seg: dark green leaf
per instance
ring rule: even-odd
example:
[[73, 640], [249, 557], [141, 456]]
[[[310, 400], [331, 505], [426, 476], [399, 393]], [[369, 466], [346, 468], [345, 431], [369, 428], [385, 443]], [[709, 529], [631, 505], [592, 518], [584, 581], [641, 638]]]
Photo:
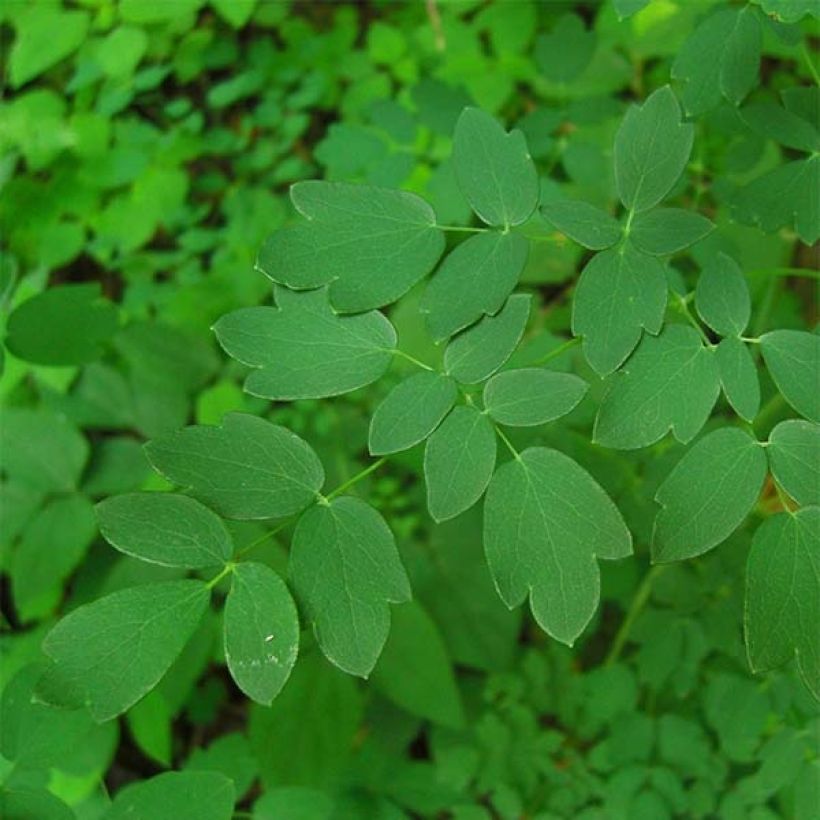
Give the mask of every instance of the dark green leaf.
[[581, 401], [589, 386], [580, 378], [571, 374], [556, 372], [539, 368], [524, 368], [504, 371], [494, 376], [486, 383], [483, 394], [485, 408], [493, 420], [502, 424], [513, 426], [533, 426], [552, 421], [570, 412]]
[[581, 17], [571, 12], [561, 16], [549, 33], [540, 35], [536, 42], [534, 53], [536, 64], [543, 75], [553, 83], [569, 83], [576, 79], [586, 68], [592, 59], [596, 44], [596, 38], [593, 31], [588, 31]]
[[809, 122], [786, 108], [770, 102], [757, 102], [744, 107], [741, 112], [743, 119], [754, 131], [787, 147], [814, 154], [820, 150], [820, 132], [816, 123]]
[[698, 313], [706, 324], [722, 336], [739, 336], [747, 327], [751, 312], [751, 302], [747, 283], [742, 271], [735, 261], [726, 254], [719, 253], [704, 266], [698, 281], [695, 296], [695, 302]]
[[799, 420], [787, 420], [776, 425], [769, 437], [768, 455], [773, 476], [783, 489], [801, 505], [820, 505], [820, 430], [816, 424]]
[[761, 348], [767, 368], [775, 383], [785, 399], [797, 412], [814, 422], [820, 422], [820, 389], [818, 389], [818, 374], [820, 374], [820, 336], [808, 332], [792, 330], [777, 330], [763, 335], [760, 339]]
[[541, 206], [541, 212], [546, 220], [552, 224], [556, 229], [584, 247], [596, 250], [603, 250], [617, 243], [622, 236], [622, 228], [614, 218], [606, 212], [585, 202], [566, 199], [553, 199]]
[[711, 221], [697, 213], [676, 208], [658, 208], [639, 215], [634, 219], [629, 237], [637, 248], [645, 253], [660, 256], [671, 255], [687, 248], [707, 236], [715, 227]]
[[760, 406], [760, 388], [756, 365], [748, 348], [739, 338], [729, 337], [722, 340], [715, 349], [715, 354], [720, 381], [728, 401], [739, 415], [750, 423], [756, 416]]

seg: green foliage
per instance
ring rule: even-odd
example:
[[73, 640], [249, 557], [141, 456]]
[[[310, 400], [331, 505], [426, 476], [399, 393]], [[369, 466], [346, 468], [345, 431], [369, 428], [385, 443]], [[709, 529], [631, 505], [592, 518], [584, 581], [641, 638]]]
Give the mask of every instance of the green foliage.
[[6, 4], [0, 12], [8, 91], [0, 105], [0, 572], [4, 576], [0, 644], [0, 815], [28, 820], [242, 818], [814, 818], [818, 799], [820, 500], [816, 241], [819, 235], [817, 5], [803, 0], [608, 0], [601, 2], [264, 3], [257, 0], [85, 0]]

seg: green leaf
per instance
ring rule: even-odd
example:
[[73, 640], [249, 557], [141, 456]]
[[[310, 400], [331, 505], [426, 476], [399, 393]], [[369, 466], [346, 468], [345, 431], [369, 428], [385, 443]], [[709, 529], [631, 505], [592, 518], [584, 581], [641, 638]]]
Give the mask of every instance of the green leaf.
[[816, 424], [800, 420], [788, 420], [777, 424], [770, 434], [768, 452], [770, 465], [773, 476], [783, 489], [802, 506], [813, 505], [820, 505], [820, 429]]
[[661, 329], [667, 301], [667, 283], [664, 267], [658, 259], [641, 253], [629, 243], [620, 248], [607, 250], [594, 256], [582, 271], [573, 300], [572, 315], [572, 333], [583, 338], [584, 354], [593, 369], [601, 376], [609, 374], [623, 363], [638, 343], [644, 329], [656, 335]]
[[571, 646], [589, 622], [598, 604], [600, 580], [596, 558], [613, 559], [624, 557], [632, 553], [631, 536], [618, 510], [604, 491], [586, 471], [570, 458], [557, 451], [544, 448], [530, 448], [497, 470], [490, 483], [485, 502], [484, 539], [486, 555], [499, 595], [510, 608], [521, 604], [529, 594], [533, 614], [540, 626], [554, 638]]
[[80, 691], [95, 720], [101, 722], [115, 717], [125, 711], [157, 685], [196, 628], [209, 603], [209, 590], [205, 583], [193, 579], [141, 585], [120, 591], [75, 609], [52, 629], [44, 640], [43, 649], [71, 685]]
[[511, 426], [533, 426], [552, 421], [567, 414], [579, 403], [586, 393], [588, 384], [575, 375], [538, 368], [523, 368], [504, 371], [494, 376], [486, 383], [483, 394], [485, 408], [494, 421]]
[[51, 288], [24, 302], [9, 315], [5, 344], [9, 351], [19, 358], [38, 364], [57, 366], [82, 364], [98, 358], [102, 352], [102, 345], [117, 331], [118, 315], [116, 306], [101, 297], [99, 284], [88, 284], [59, 286]]
[[809, 153], [815, 153], [820, 150], [820, 134], [816, 122], [808, 121], [788, 109], [770, 102], [764, 101], [747, 105], [741, 112], [742, 118], [751, 129], [765, 138], [771, 139], [784, 146]]
[[630, 234], [630, 238], [637, 248], [647, 254], [662, 256], [674, 254], [695, 244], [713, 231], [716, 226], [710, 220], [695, 212], [674, 208], [657, 208], [648, 212], [640, 214], [634, 219]]
[[478, 383], [487, 378], [505, 363], [512, 354], [521, 339], [529, 317], [531, 297], [527, 294], [513, 294], [495, 316], [487, 316], [454, 338], [447, 346], [444, 356], [444, 364], [447, 374], [466, 384]]
[[0, 795], [0, 812], [6, 820], [76, 820], [76, 815], [64, 802], [46, 790], [38, 790], [17, 787], [13, 788], [4, 787]]
[[185, 763], [185, 771], [208, 771], [221, 773], [233, 781], [237, 800], [242, 799], [256, 782], [258, 775], [258, 765], [246, 735], [237, 731], [220, 736], [206, 747], [195, 748]]
[[610, 247], [620, 241], [622, 229], [618, 222], [608, 213], [586, 202], [559, 198], [546, 202], [541, 208], [541, 212], [545, 219], [559, 231], [584, 247], [595, 250], [602, 250]]
[[424, 609], [415, 601], [394, 608], [390, 635], [371, 677], [376, 689], [409, 713], [441, 725], [455, 729], [463, 728], [465, 715], [452, 664], [437, 626]]
[[453, 518], [471, 507], [483, 494], [491, 478], [496, 458], [496, 444], [494, 431], [486, 416], [471, 406], [456, 406], [427, 441], [424, 457], [424, 472], [427, 490], [427, 504], [431, 517], [438, 522]]
[[788, 403], [800, 414], [812, 421], [820, 422], [820, 392], [817, 388], [820, 365], [820, 336], [808, 332], [793, 330], [775, 330], [760, 337], [761, 350], [768, 370], [779, 390]]
[[739, 415], [749, 422], [753, 421], [759, 410], [760, 404], [760, 388], [756, 365], [748, 347], [737, 337], [729, 337], [722, 340], [714, 350], [721, 384], [728, 401]]
[[64, 11], [57, 7], [44, 5], [31, 6], [15, 15], [15, 40], [8, 56], [9, 62], [8, 66], [11, 86], [16, 89], [33, 79], [71, 54], [84, 42], [88, 28], [89, 16], [83, 11]]
[[324, 472], [320, 461], [308, 443], [284, 428], [247, 414], [232, 413], [225, 415], [222, 426], [191, 426], [148, 443], [145, 451], [153, 467], [171, 482], [190, 490], [193, 495], [225, 517], [243, 520], [284, 517], [300, 511], [314, 501], [324, 482]]
[[615, 10], [620, 22], [636, 14], [649, 5], [650, 0], [613, 0]]
[[439, 341], [468, 326], [483, 316], [497, 313], [515, 287], [524, 268], [528, 253], [528, 241], [518, 234], [492, 231], [475, 235], [459, 245], [447, 256], [430, 281], [422, 299], [420, 310], [426, 315], [427, 327], [434, 340]]
[[139, 492], [112, 497], [98, 504], [96, 508], [101, 533], [109, 543], [119, 551], [145, 561], [166, 566], [198, 569], [222, 565], [230, 559], [233, 553], [233, 541], [222, 520], [204, 505], [189, 497], [171, 493]]
[[234, 567], [231, 589], [226, 599], [224, 618], [224, 644], [226, 661], [232, 677], [242, 691], [249, 697], [259, 703], [270, 705], [287, 681], [297, 657], [299, 641], [299, 621], [295, 605], [285, 584], [273, 570], [263, 564], [252, 562], [241, 562]]
[[257, 5], [258, 0], [210, 0], [210, 3], [220, 16], [234, 28], [239, 29], [246, 25], [250, 19]]
[[424, 440], [433, 432], [455, 403], [458, 392], [456, 383], [449, 377], [435, 371], [425, 371], [414, 375], [395, 386], [376, 409], [370, 423], [368, 445], [372, 455], [390, 454], [407, 449]]
[[748, 558], [746, 577], [745, 633], [749, 664], [754, 672], [767, 671], [778, 667], [796, 657], [799, 674], [816, 699], [820, 699], [820, 654], [817, 643], [817, 625], [820, 621], [820, 507], [807, 507], [792, 514], [783, 512], [766, 520], [756, 532]]
[[635, 212], [643, 211], [655, 206], [668, 194], [683, 172], [690, 155], [693, 139], [693, 125], [682, 123], [679, 104], [670, 88], [665, 85], [648, 97], [642, 106], [630, 107], [615, 137], [614, 154], [616, 184], [619, 196], [625, 207]]
[[685, 111], [690, 115], [700, 115], [717, 106], [722, 95], [736, 106], [757, 85], [761, 52], [761, 28], [754, 9], [746, 8], [723, 8], [706, 18], [687, 39], [679, 50], [672, 67], [672, 77], [685, 82], [681, 97]]
[[331, 820], [334, 812], [334, 802], [330, 795], [317, 789], [297, 786], [276, 786], [264, 792], [253, 805], [253, 820], [279, 820], [287, 815], [295, 820]]
[[313, 625], [320, 647], [329, 660], [350, 674], [367, 677], [376, 663], [390, 629], [390, 612], [388, 603], [400, 603], [411, 599], [411, 590], [391, 532], [381, 515], [363, 501], [350, 497], [342, 497], [309, 509], [298, 522], [291, 547], [289, 574], [299, 599], [304, 605], [307, 617]]
[[563, 84], [570, 83], [582, 74], [592, 59], [596, 45], [596, 37], [594, 31], [587, 30], [583, 19], [575, 13], [566, 13], [559, 18], [549, 33], [540, 35], [537, 39], [534, 50], [534, 56], [537, 67], [548, 81]]
[[68, 492], [77, 488], [89, 455], [89, 445], [85, 438], [64, 416], [45, 409], [32, 410], [8, 407], [3, 409], [0, 427], [0, 451], [2, 455], [3, 469], [8, 476], [31, 488], [48, 492]]
[[102, 815], [102, 820], [228, 820], [232, 817], [235, 797], [233, 785], [228, 778], [216, 772], [169, 772], [130, 784], [117, 792], [109, 809]]
[[129, 709], [125, 716], [129, 733], [142, 753], [165, 768], [169, 768], [172, 763], [173, 748], [172, 719], [168, 703], [158, 687]]
[[305, 221], [276, 232], [264, 243], [256, 267], [275, 282], [299, 290], [328, 285], [330, 302], [336, 310], [344, 313], [366, 311], [395, 301], [432, 270], [444, 249], [443, 233], [436, 227], [436, 215], [425, 201], [411, 193], [369, 186], [317, 181], [298, 182], [290, 188], [292, 202]]
[[389, 366], [396, 343], [395, 329], [381, 313], [372, 311], [354, 316], [340, 316], [332, 309], [325, 289], [302, 293], [275, 288], [275, 297], [278, 307], [261, 307], [241, 308], [221, 317], [213, 327], [219, 341], [228, 355], [256, 369], [245, 380], [245, 390], [254, 395], [276, 400], [318, 398], [339, 395], [369, 384], [381, 377]]
[[475, 213], [488, 225], [508, 228], [525, 222], [537, 207], [539, 194], [538, 177], [522, 132], [515, 130], [507, 133], [492, 116], [477, 108], [467, 107], [460, 115], [454, 131], [452, 159], [460, 188]]
[[724, 336], [739, 336], [747, 327], [751, 312], [751, 302], [747, 283], [742, 271], [735, 261], [725, 253], [718, 253], [703, 269], [697, 283], [695, 295], [695, 302], [698, 313], [705, 323], [715, 331]]
[[771, 233], [785, 226], [793, 226], [801, 240], [808, 245], [814, 245], [820, 238], [820, 200], [816, 194], [816, 183], [820, 170], [820, 156], [815, 155], [807, 159], [788, 162], [761, 176], [749, 183], [738, 191], [733, 204], [736, 218], [748, 224], [758, 225], [764, 232]]
[[92, 504], [83, 496], [75, 494], [51, 499], [39, 510], [23, 531], [19, 543], [12, 554], [10, 571], [14, 606], [18, 618], [25, 623], [53, 614], [64, 593], [63, 584], [82, 561], [96, 534], [97, 530]]
[[647, 446], [662, 438], [670, 429], [679, 441], [687, 443], [697, 434], [707, 420], [719, 393], [719, 381], [716, 362], [711, 351], [704, 347], [696, 331], [683, 325], [670, 325], [657, 337], [646, 336], [625, 369], [614, 376], [596, 417], [593, 440], [600, 445], [617, 449], [633, 449]]
[[759, 498], [767, 472], [766, 454], [758, 442], [740, 428], [717, 429], [705, 436], [688, 451], [658, 489], [655, 499], [662, 507], [655, 520], [652, 543], [653, 561], [657, 563], [682, 560], [704, 553], [728, 538], [744, 520]]

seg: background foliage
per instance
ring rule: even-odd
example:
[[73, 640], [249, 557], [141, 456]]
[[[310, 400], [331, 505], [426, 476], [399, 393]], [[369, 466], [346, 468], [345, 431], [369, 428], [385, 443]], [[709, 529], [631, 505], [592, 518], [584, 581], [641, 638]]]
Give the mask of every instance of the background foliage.
[[[3, 589], [1, 770], [4, 816], [16, 818], [282, 818], [381, 817], [512, 818], [815, 817], [820, 800], [816, 671], [775, 651], [752, 677], [742, 634], [751, 539], [761, 539], [758, 600], [777, 591], [782, 568], [764, 548], [804, 521], [806, 556], [818, 553], [816, 286], [818, 219], [816, 7], [801, 0], [615, 0], [608, 2], [297, 3], [230, 0], [11, 1], [0, 8], [5, 91], [0, 117], [3, 349], [0, 500]], [[601, 563], [601, 605], [571, 649], [541, 632], [526, 607], [508, 610], [496, 592], [484, 558], [480, 509], [449, 517], [425, 495], [423, 446], [406, 449], [362, 477], [383, 447], [368, 434], [370, 419], [392, 386], [443, 359], [420, 313], [426, 286], [415, 287], [387, 310], [403, 351], [382, 381], [339, 398], [272, 403], [242, 391], [249, 368], [222, 354], [210, 329], [233, 311], [271, 302], [262, 244], [272, 232], [299, 219], [288, 194], [291, 184], [310, 178], [400, 188], [425, 196], [443, 226], [475, 225], [451, 157], [454, 127], [466, 105], [522, 130], [538, 171], [542, 212], [523, 226], [531, 247], [518, 289], [531, 297], [524, 340], [501, 372], [548, 362], [550, 373], [581, 376], [591, 386], [573, 410], [553, 423], [508, 430], [514, 447], [552, 446], [579, 462], [616, 502], [633, 536], [634, 557]], [[171, 490], [174, 470], [161, 448], [184, 424], [217, 425], [234, 410], [273, 421], [306, 439], [319, 455], [304, 479], [333, 490], [358, 479], [335, 503], [373, 505], [388, 523], [397, 544], [396, 566], [379, 568], [392, 592], [390, 636], [366, 682], [338, 670], [305, 628], [293, 673], [272, 681], [228, 664], [244, 647], [222, 645], [222, 622], [248, 623], [257, 584], [272, 608], [292, 606], [282, 579], [288, 579], [304, 617], [307, 583], [323, 575], [323, 564], [287, 570], [290, 540], [310, 537], [282, 506], [225, 522], [194, 502], [140, 511], [140, 522], [182, 521], [200, 551], [143, 533], [134, 546], [116, 497], [137, 490]], [[629, 107], [670, 83], [691, 125], [692, 154], [664, 204], [699, 212], [717, 226], [689, 247], [670, 247], [670, 226], [635, 225], [635, 241], [656, 252], [669, 298], [663, 339], [696, 324], [708, 343], [778, 330], [802, 331], [768, 347], [751, 343], [754, 377], [720, 400], [712, 418], [675, 438], [639, 422], [626, 444], [605, 423], [606, 375], [630, 355], [644, 327], [620, 353], [612, 339], [594, 349], [595, 322], [578, 327], [579, 272], [609, 253], [605, 219], [590, 238], [565, 212], [566, 198], [612, 213], [631, 196], [614, 174], [613, 147]], [[693, 454], [731, 452], [744, 428], [769, 445], [780, 487], [746, 455], [729, 486], [761, 476], [738, 520], [717, 505], [699, 558], [650, 565], [653, 525], [661, 507], [669, 530], [692, 515], [674, 501], [711, 474]], [[137, 624], [151, 623], [142, 670], [155, 666], [162, 680], [123, 700], [121, 688], [131, 673], [129, 634], [59, 618], [98, 599], [113, 601]], [[98, 663], [92, 709], [67, 709], [73, 694], [47, 660]], [[817, 595], [809, 559], [800, 581], [808, 625], [786, 637], [817, 653]], [[189, 574], [210, 580], [233, 548], [254, 553], [231, 581], [215, 581], [213, 608]], [[183, 603], [168, 616], [145, 585], [158, 583]], [[663, 410], [674, 417], [698, 385], [690, 378]], [[669, 537], [657, 558], [681, 558], [692, 548]], [[371, 671], [367, 658], [336, 664], [354, 674]], [[272, 651], [286, 651], [297, 636], [276, 634]], [[471, 234], [447, 233], [449, 251]], [[563, 346], [575, 331], [585, 346]]]

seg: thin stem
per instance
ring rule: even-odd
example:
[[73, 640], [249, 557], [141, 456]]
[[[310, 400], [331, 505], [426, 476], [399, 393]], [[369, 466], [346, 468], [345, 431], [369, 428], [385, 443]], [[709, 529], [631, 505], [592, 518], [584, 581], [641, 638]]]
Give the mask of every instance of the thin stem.
[[570, 349], [581, 343], [581, 336], [568, 340], [551, 351], [528, 365], [534, 367], [542, 365], [558, 357]]
[[631, 630], [635, 622], [645, 607], [650, 597], [653, 583], [664, 570], [667, 565], [656, 565], [651, 568], [644, 578], [631, 602], [629, 609], [616, 635], [611, 648], [603, 665], [610, 666], [617, 662], [628, 639]]
[[812, 57], [807, 47], [805, 39], [804, 39], [801, 45], [801, 52], [809, 69], [811, 75], [817, 85], [820, 85], [820, 77], [812, 59]]
[[384, 456], [379, 459], [368, 466], [348, 480], [340, 485], [325, 497], [327, 501], [331, 500], [344, 492], [352, 486], [362, 480], [380, 467], [388, 460], [388, 456]]
[[417, 366], [429, 371], [434, 371], [434, 368], [424, 363], [403, 351], [397, 348], [390, 351], [394, 354], [409, 361]]
[[252, 541], [239, 550], [236, 555], [237, 558], [241, 557], [254, 548], [284, 529], [294, 521], [295, 516], [292, 516], [281, 522], [275, 527]]
[[501, 429], [500, 427], [494, 425], [496, 432], [501, 439], [508, 448], [516, 460], [521, 460], [520, 455], [516, 449], [512, 444], [506, 435]]
[[478, 227], [454, 226], [435, 225], [435, 227], [442, 231], [451, 232], [463, 232], [478, 233], [489, 232], [490, 229]]
[[816, 271], [808, 268], [784, 267], [773, 267], [769, 268], [753, 269], [748, 272], [750, 276], [762, 275], [766, 275], [774, 277], [799, 277], [820, 280], [820, 271]]
[[234, 566], [233, 562], [228, 562], [220, 572], [212, 579], [207, 583], [207, 587], [209, 590], [216, 586], [222, 579], [233, 572]]
[[712, 343], [697, 320], [694, 317], [689, 309], [687, 302], [684, 298], [678, 296], [678, 303], [681, 314], [685, 317], [692, 327], [696, 330], [707, 347], [715, 347]]

